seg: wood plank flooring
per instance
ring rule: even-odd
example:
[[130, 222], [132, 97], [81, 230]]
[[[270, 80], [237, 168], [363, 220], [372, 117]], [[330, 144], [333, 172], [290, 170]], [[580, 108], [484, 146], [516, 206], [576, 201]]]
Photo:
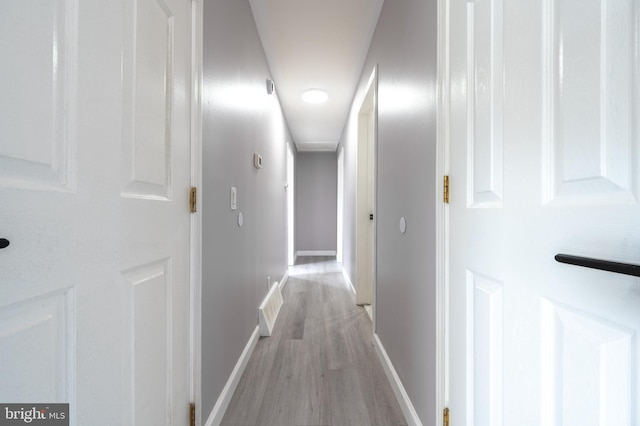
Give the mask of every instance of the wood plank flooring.
[[293, 268], [283, 293], [284, 301], [272, 337], [260, 338], [220, 425], [231, 426], [286, 426], [290, 425], [337, 426], [391, 426], [407, 424], [372, 345], [371, 322], [364, 309], [355, 305], [353, 294], [347, 287], [338, 264], [331, 258], [301, 258]]

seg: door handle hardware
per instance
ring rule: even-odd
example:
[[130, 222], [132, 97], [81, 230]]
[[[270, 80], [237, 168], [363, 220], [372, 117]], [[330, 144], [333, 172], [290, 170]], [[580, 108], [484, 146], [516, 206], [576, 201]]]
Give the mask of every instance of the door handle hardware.
[[590, 258], [575, 256], [564, 254], [558, 254], [554, 257], [557, 262], [595, 269], [633, 276], [640, 277], [640, 265], [630, 264]]
[[0, 249], [3, 249], [9, 246], [10, 245], [10, 241], [6, 239], [2, 238], [0, 240]]

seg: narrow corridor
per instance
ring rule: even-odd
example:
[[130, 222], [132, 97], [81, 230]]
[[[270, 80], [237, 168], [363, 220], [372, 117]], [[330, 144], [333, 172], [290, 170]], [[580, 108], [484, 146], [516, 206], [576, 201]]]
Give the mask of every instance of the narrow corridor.
[[355, 305], [353, 294], [344, 281], [339, 264], [331, 257], [300, 258], [290, 272], [290, 276], [283, 291], [284, 302], [272, 336], [259, 340], [223, 419], [222, 425], [244, 426], [329, 425], [343, 426], [390, 425], [407, 425], [372, 344], [371, 322], [364, 309]]

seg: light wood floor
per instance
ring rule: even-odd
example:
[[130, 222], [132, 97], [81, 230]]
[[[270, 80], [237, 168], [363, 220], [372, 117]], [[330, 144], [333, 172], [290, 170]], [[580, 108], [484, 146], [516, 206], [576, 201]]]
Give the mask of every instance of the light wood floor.
[[332, 258], [299, 258], [298, 265], [294, 266], [284, 290], [284, 302], [272, 336], [259, 340], [222, 421], [221, 425], [246, 426], [331, 425], [336, 426], [407, 425], [372, 345], [371, 323], [364, 309], [355, 305], [353, 294], [347, 287], [338, 265]]

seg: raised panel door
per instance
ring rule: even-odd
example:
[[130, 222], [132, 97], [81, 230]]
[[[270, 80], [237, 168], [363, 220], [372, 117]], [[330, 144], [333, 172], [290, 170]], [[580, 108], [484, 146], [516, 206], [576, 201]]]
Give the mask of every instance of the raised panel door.
[[0, 221], [0, 237], [11, 241], [8, 247], [0, 250], [0, 376], [0, 403], [70, 403], [70, 425], [188, 425], [189, 371], [189, 218], [187, 197], [190, 173], [190, 145], [191, 1], [175, 0], [100, 1], [94, 0], [8, 0], [0, 3], [0, 55], [3, 64], [0, 82]]
[[633, 118], [638, 110], [638, 3], [634, 1], [509, 0], [457, 0], [449, 3], [450, 71], [450, 170], [451, 180], [449, 278], [449, 394], [452, 424], [469, 426], [532, 425], [558, 426], [599, 425], [640, 426], [640, 341], [640, 279], [556, 263], [554, 256], [560, 253], [640, 264], [640, 206], [637, 192], [639, 175], [638, 122]]

